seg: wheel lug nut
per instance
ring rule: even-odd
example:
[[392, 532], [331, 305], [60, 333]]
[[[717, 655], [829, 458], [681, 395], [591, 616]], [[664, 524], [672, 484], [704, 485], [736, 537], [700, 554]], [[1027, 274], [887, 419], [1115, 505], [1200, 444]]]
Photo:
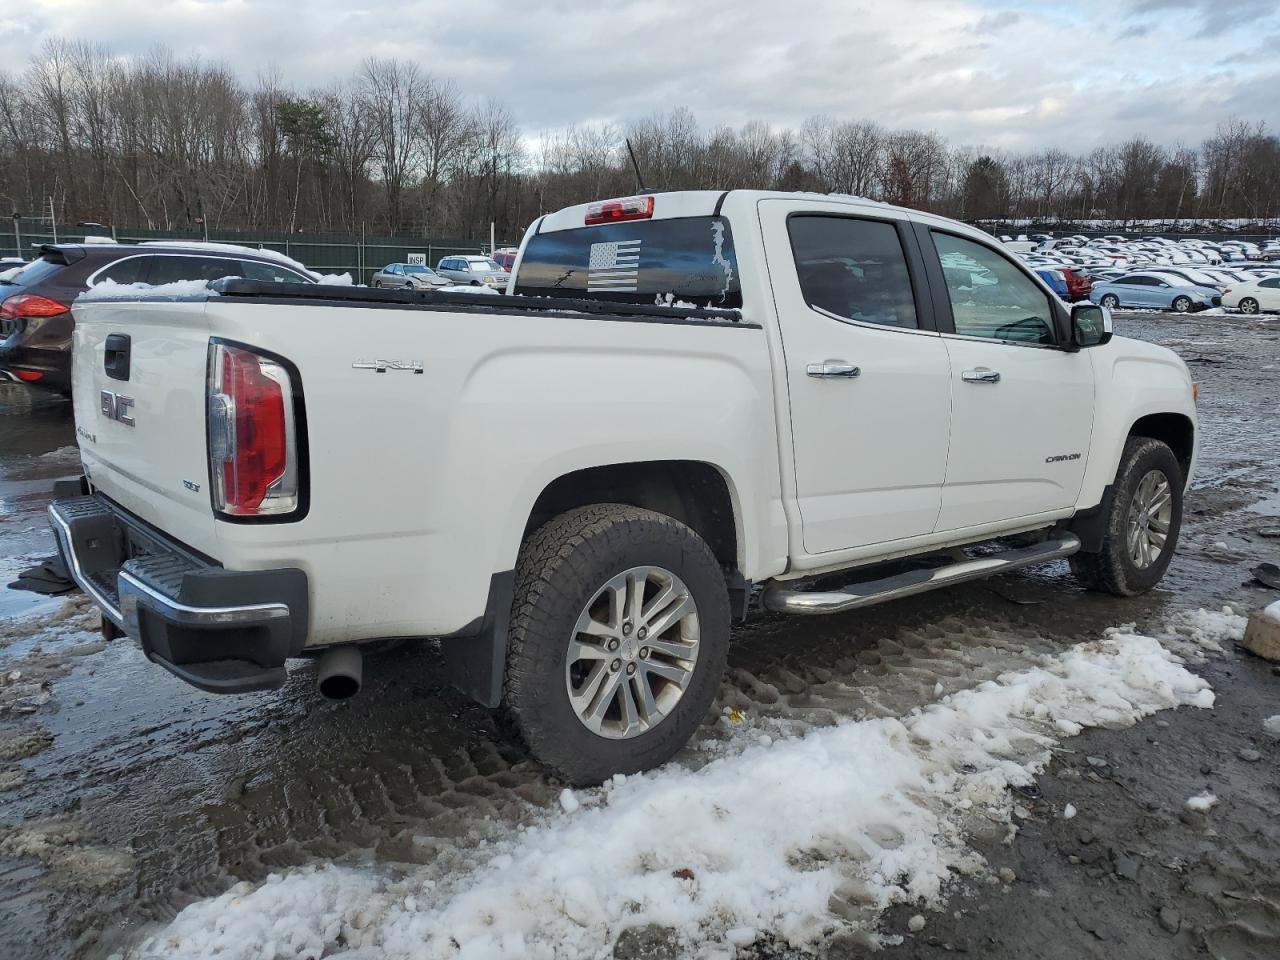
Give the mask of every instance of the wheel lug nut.
[[649, 649], [646, 647], [642, 647], [639, 652], [639, 657], [642, 659], [647, 659], [649, 655]]
[[616, 651], [619, 646], [619, 642], [616, 638], [609, 641], [608, 646], [609, 651]]
[[610, 667], [611, 672], [617, 672], [621, 666], [621, 661], [618, 659], [616, 659], [611, 662]]
[[629, 622], [624, 622], [622, 629], [624, 636], [630, 636], [632, 629], [632, 624]]
[[635, 663], [627, 664], [626, 673], [629, 675], [633, 675], [636, 670]]
[[647, 634], [647, 628], [641, 627], [637, 633], [637, 637], [642, 640], [646, 638]]

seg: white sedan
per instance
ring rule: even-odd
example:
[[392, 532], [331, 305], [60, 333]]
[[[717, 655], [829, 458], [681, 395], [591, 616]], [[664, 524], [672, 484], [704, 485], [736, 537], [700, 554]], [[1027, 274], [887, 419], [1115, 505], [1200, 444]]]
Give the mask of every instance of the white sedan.
[[1249, 314], [1272, 311], [1280, 311], [1280, 276], [1271, 276], [1231, 285], [1223, 294], [1223, 306], [1238, 308], [1242, 313]]

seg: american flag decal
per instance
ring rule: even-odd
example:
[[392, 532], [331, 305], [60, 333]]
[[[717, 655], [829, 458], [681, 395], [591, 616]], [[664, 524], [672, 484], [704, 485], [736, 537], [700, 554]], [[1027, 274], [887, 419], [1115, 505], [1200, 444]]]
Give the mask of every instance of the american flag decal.
[[589, 292], [636, 292], [638, 288], [638, 274], [641, 239], [620, 241], [592, 243], [590, 249], [587, 284]]

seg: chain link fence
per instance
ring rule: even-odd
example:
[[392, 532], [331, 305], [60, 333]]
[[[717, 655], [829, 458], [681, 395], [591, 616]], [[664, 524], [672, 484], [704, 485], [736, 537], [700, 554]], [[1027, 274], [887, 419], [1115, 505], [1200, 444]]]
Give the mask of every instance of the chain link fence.
[[[0, 232], [0, 256], [17, 256], [30, 260], [38, 245], [51, 242], [78, 243], [89, 237], [112, 238], [122, 243], [155, 240], [223, 242], [277, 251], [301, 262], [313, 271], [329, 274], [350, 273], [356, 283], [367, 283], [371, 275], [388, 263], [409, 262], [411, 255], [422, 255], [427, 265], [434, 267], [440, 258], [452, 255], [492, 253], [487, 244], [447, 238], [371, 237], [334, 234], [279, 233], [246, 231], [168, 231], [131, 228], [114, 231], [109, 228], [82, 226], [52, 230], [47, 220], [27, 223], [10, 220], [7, 239]], [[518, 245], [514, 242], [498, 247]]]

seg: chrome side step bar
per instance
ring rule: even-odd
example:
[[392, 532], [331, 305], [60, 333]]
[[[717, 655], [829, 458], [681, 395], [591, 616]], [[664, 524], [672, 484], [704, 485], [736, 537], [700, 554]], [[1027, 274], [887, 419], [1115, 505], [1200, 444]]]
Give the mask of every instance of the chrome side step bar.
[[1060, 538], [980, 558], [970, 559], [933, 569], [911, 571], [879, 580], [854, 584], [834, 592], [807, 592], [776, 582], [764, 590], [761, 603], [770, 611], [800, 615], [813, 615], [839, 613], [1006, 572], [1052, 560], [1067, 557], [1079, 551], [1081, 542], [1074, 534], [1065, 534]]

